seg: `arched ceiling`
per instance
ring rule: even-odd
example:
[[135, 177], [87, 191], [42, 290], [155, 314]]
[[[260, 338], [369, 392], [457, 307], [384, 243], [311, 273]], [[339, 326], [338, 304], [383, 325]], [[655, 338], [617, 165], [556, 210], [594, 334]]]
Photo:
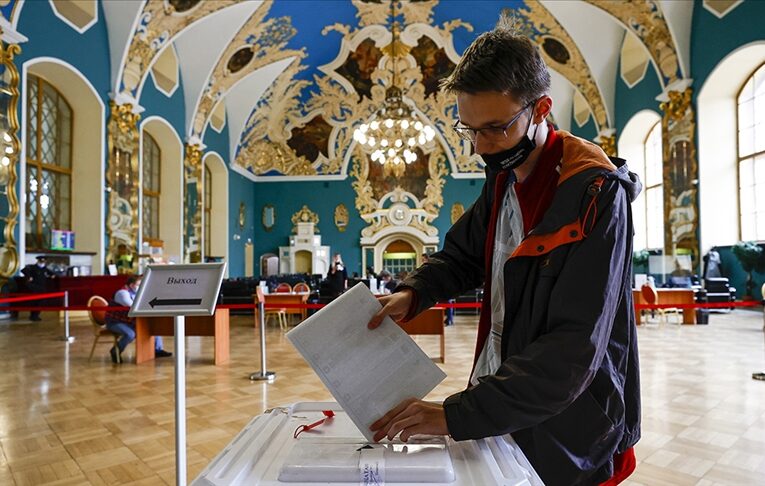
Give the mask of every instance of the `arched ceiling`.
[[[178, 56], [185, 100], [185, 137], [197, 140], [203, 135], [214, 107], [223, 101], [228, 116], [232, 160], [247, 141], [261, 95], [268, 95], [279, 79], [284, 87], [297, 83], [290, 92], [302, 103], [315, 105], [319, 90], [331, 88], [332, 80], [342, 81], [328, 66], [346, 60], [352, 51], [348, 47], [344, 58], [339, 54], [351, 37], [366, 28], [379, 49], [390, 43], [387, 15], [390, 3], [377, 0], [324, 0], [320, 2], [256, 0], [153, 0], [103, 2], [110, 46], [113, 90], [118, 100], [140, 104], [141, 91], [151, 67], [164, 49], [173, 44]], [[583, 99], [600, 133], [613, 127], [615, 86], [619, 75], [619, 53], [627, 29], [644, 44], [654, 67], [653, 72], [664, 86], [690, 75], [687, 67], [693, 2], [668, 0], [621, 1], [617, 0], [550, 0], [536, 1], [448, 0], [405, 1], [396, 3], [404, 29], [410, 28], [412, 43], [429, 35], [448, 57], [460, 54], [478, 34], [493, 27], [503, 9], [512, 9], [524, 28], [540, 46], [553, 72], [554, 118], [563, 129], [569, 127], [575, 98]], [[283, 124], [286, 130], [300, 128], [314, 117]]]

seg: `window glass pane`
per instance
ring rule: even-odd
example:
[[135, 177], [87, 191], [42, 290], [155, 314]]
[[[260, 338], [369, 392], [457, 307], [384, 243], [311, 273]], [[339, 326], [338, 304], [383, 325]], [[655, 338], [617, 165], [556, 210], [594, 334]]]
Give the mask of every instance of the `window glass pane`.
[[755, 99], [749, 102], [752, 104], [752, 110], [753, 124], [761, 124], [765, 123], [765, 94], [755, 98]]
[[38, 93], [37, 82], [38, 82], [36, 77], [30, 75], [28, 79], [28, 88], [29, 90], [27, 114], [28, 118], [27, 137], [28, 149], [28, 158], [37, 159], [37, 141], [38, 119], [38, 104], [37, 99]]
[[37, 168], [33, 166], [27, 166], [27, 179], [26, 210], [26, 247], [29, 249], [35, 249], [39, 247], [37, 239], [37, 190], [38, 186], [37, 181]]
[[758, 97], [765, 96], [765, 65], [760, 67], [753, 77], [754, 84], [753, 89], [753, 96]]
[[651, 130], [646, 140], [645, 149], [645, 186], [653, 186], [662, 183], [663, 178], [662, 163], [663, 157], [661, 139], [661, 124], [657, 123]]
[[754, 78], [750, 78], [744, 86], [739, 96], [738, 102], [742, 102], [747, 101], [754, 97]]
[[646, 189], [647, 210], [646, 208], [647, 230], [647, 243], [649, 248], [663, 248], [664, 244], [664, 221], [663, 198], [663, 186]]
[[750, 155], [754, 152], [754, 128], [748, 128], [742, 129], [739, 133], [739, 157], [744, 157]]
[[58, 112], [56, 98], [56, 94], [47, 83], [43, 83], [43, 94], [41, 110], [41, 162], [48, 164], [57, 164], [57, 158]]
[[70, 194], [71, 190], [71, 176], [67, 174], [58, 174], [56, 180], [56, 186], [57, 196], [53, 203], [57, 207], [58, 223], [57, 229], [71, 230], [71, 216], [70, 212], [71, 204], [71, 198]]
[[754, 100], [750, 100], [742, 103], [738, 106], [738, 117], [739, 131], [743, 129], [748, 128], [754, 125], [754, 118], [755, 104]]
[[756, 125], [754, 128], [755, 136], [755, 144], [754, 151], [757, 153], [765, 151], [765, 123]]

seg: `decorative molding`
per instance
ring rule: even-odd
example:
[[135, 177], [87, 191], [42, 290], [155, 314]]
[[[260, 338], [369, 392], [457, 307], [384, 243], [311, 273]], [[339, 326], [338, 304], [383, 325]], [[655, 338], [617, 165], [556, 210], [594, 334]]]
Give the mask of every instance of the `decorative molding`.
[[[203, 149], [200, 145], [185, 144], [184, 157], [184, 259], [190, 263], [198, 263], [202, 261], [202, 216], [204, 209], [203, 203], [202, 168]], [[190, 196], [192, 187], [196, 194], [196, 198], [193, 202]]]
[[[233, 165], [252, 173], [259, 180], [319, 176], [330, 178], [345, 175], [359, 150], [351, 135], [355, 127], [369, 120], [384, 101], [386, 88], [392, 85], [390, 50], [392, 37], [386, 26], [390, 4], [367, 3], [359, 0], [352, 3], [357, 7], [360, 28], [354, 31], [350, 26], [338, 24], [325, 27], [321, 33], [338, 32], [342, 35], [338, 56], [331, 62], [318, 68], [321, 74], [315, 75], [312, 83], [295, 76], [305, 68], [298, 59], [270, 86], [255, 106], [242, 134]], [[404, 101], [412, 107], [424, 123], [432, 125], [437, 132], [434, 144], [440, 144], [455, 177], [464, 174], [483, 175], [483, 163], [478, 155], [471, 155], [469, 144], [461, 140], [451, 128], [456, 114], [456, 98], [451, 94], [427, 91], [423, 83], [426, 75], [432, 76], [441, 65], [423, 67], [415, 56], [418, 49], [428, 49], [439, 62], [454, 65], [460, 60], [453, 46], [452, 30], [461, 27], [472, 32], [472, 26], [459, 20], [454, 20], [437, 27], [417, 23], [407, 26], [401, 33], [397, 51], [407, 53], [396, 58], [398, 72], [397, 83], [404, 92]], [[326, 154], [320, 153], [312, 161], [297, 153], [290, 145], [292, 139], [321, 115], [318, 126], [328, 127]], [[340, 72], [354, 55], [353, 62], [376, 62], [373, 67], [364, 73], [365, 92], [358, 91], [353, 81]], [[409, 19], [426, 19], [436, 2], [405, 2], [405, 17]], [[310, 95], [303, 100], [300, 95], [307, 86], [313, 87]], [[368, 58], [375, 48], [380, 58]]]
[[450, 220], [451, 224], [455, 224], [460, 217], [464, 214], [465, 209], [462, 203], [457, 202], [452, 205], [450, 216]]
[[703, 7], [719, 19], [721, 19], [741, 4], [744, 0], [703, 0]]
[[613, 157], [617, 157], [617, 150], [616, 133], [615, 129], [609, 129], [603, 131], [596, 137], [594, 141], [599, 145], [608, 156]]
[[[542, 56], [547, 65], [565, 77], [584, 98], [589, 106], [599, 132], [610, 127], [610, 122], [604, 98], [583, 55], [572, 38], [552, 14], [539, 1], [533, 1], [514, 11], [519, 22], [522, 32], [538, 45]], [[507, 13], [512, 14], [513, 10]]]
[[[208, 79], [207, 83], [198, 101], [192, 122], [191, 133], [201, 136], [217, 104], [222, 101], [227, 92], [240, 81], [259, 69], [275, 62], [293, 57], [300, 59], [307, 57], [304, 49], [298, 50], [286, 49], [286, 45], [296, 32], [289, 17], [265, 18], [273, 4], [273, 0], [267, 0], [261, 4], [239, 30], [223, 52]], [[251, 50], [250, 59], [244, 65], [234, 72], [230, 69], [230, 63], [239, 52], [247, 53], [246, 49]]]
[[184, 12], [177, 12], [167, 1], [147, 1], [144, 5], [131, 39], [123, 63], [118, 72], [117, 93], [124, 92], [137, 99], [139, 93], [139, 89], [147, 75], [147, 71], [163, 47], [182, 31], [197, 21], [226, 7], [237, 4], [237, 0], [217, 0], [201, 2], [194, 8]]
[[346, 229], [349, 222], [349, 213], [347, 208], [344, 203], [340, 203], [335, 207], [334, 214], [334, 222], [339, 232], [345, 232]]
[[[18, 113], [19, 83], [20, 77], [13, 58], [21, 52], [21, 48], [16, 44], [6, 44], [4, 32], [3, 39], [0, 43], [0, 61], [3, 65], [5, 72], [0, 88], [0, 98], [5, 98], [3, 104], [6, 112], [2, 114], [7, 122], [2, 126], [3, 136], [3, 145], [7, 146], [3, 155], [7, 160], [8, 164], [0, 164], [0, 171], [1, 185], [5, 186], [5, 200], [8, 207], [7, 212], [1, 217], [4, 222], [3, 239], [0, 249], [0, 286], [19, 270], [19, 250], [15, 236], [15, 229], [18, 223], [20, 210], [19, 200], [17, 196], [17, 167], [21, 145], [18, 135], [19, 127]], [[11, 153], [6, 152], [8, 147], [12, 149]]]
[[664, 114], [662, 118], [662, 145], [664, 164], [663, 176], [665, 225], [669, 227], [670, 231], [665, 232], [665, 254], [674, 255], [685, 251], [692, 255], [694, 268], [700, 263], [699, 256], [698, 221], [699, 208], [698, 197], [698, 165], [695, 141], [695, 114], [692, 101], [692, 88], [687, 88], [683, 91], [671, 91], [667, 93], [668, 101], [661, 103], [660, 107]]
[[683, 77], [682, 68], [680, 64], [672, 34], [658, 0], [618, 1], [586, 0], [587, 2], [611, 15], [623, 25], [645, 45], [662, 81], [663, 87]]
[[[122, 245], [131, 256], [136, 254], [139, 225], [138, 214], [138, 160], [139, 134], [137, 125], [140, 115], [134, 112], [133, 106], [129, 104], [120, 104], [110, 101], [110, 117], [107, 128], [108, 132], [108, 165], [106, 185], [109, 196], [109, 211], [107, 217], [107, 260], [116, 263], [121, 261], [120, 257], [124, 255]], [[131, 258], [132, 267], [119, 269], [122, 271], [132, 272], [136, 269], [137, 259]]]
[[318, 222], [319, 224], [319, 216], [315, 213], [309, 209], [307, 205], [303, 205], [303, 206], [300, 210], [293, 214], [291, 221], [293, 225], [292, 233], [297, 234], [298, 223], [314, 223], [314, 232], [319, 234]]

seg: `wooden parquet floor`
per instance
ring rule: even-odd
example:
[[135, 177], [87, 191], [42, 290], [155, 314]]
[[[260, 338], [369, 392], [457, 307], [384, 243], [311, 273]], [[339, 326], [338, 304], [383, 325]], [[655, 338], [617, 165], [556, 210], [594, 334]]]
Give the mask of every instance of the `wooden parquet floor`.
[[[109, 343], [99, 344], [92, 362], [87, 362], [93, 335], [87, 318], [72, 320], [72, 333], [78, 339], [70, 345], [56, 339], [64, 330], [52, 313], [40, 323], [0, 321], [0, 485], [78, 484], [174, 484], [173, 359], [164, 358], [149, 363], [113, 365], [108, 356]], [[751, 380], [752, 371], [765, 371], [765, 344], [760, 313], [741, 311], [728, 315], [712, 315], [710, 326], [642, 326], [639, 331], [644, 405], [642, 439], [637, 448], [639, 466], [627, 485], [765, 485], [765, 383]], [[231, 317], [231, 362], [217, 367], [212, 365], [212, 338], [187, 337], [187, 419], [189, 478], [194, 478], [252, 417], [267, 408], [302, 401], [331, 400], [330, 395], [272, 322], [267, 332], [269, 370], [278, 373], [273, 384], [250, 382], [248, 374], [259, 370], [259, 344], [250, 317]], [[476, 319], [459, 316], [455, 326], [447, 328], [447, 378], [428, 398], [438, 401], [464, 387], [472, 359]], [[417, 342], [432, 356], [439, 354], [437, 337], [418, 337]], [[129, 362], [134, 356], [132, 344], [124, 354]], [[172, 339], [166, 339], [165, 348], [172, 351]]]

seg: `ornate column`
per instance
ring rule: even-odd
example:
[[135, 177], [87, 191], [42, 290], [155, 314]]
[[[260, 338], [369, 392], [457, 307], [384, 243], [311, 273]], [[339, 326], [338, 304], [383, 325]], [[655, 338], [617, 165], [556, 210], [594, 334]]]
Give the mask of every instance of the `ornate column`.
[[600, 131], [602, 132], [595, 138], [595, 142], [601, 147], [608, 156], [613, 157], [617, 157], [616, 133], [615, 129], [611, 128]]
[[0, 113], [0, 199], [0, 272], [0, 286], [16, 273], [19, 267], [19, 251], [15, 233], [19, 218], [20, 208], [17, 192], [17, 166], [21, 145], [18, 135], [19, 124], [17, 119], [19, 74], [13, 58], [22, 51], [18, 44], [28, 39], [17, 32], [0, 16], [0, 89], [0, 102], [3, 109]]
[[140, 118], [139, 109], [131, 103], [120, 103], [110, 101], [110, 119], [108, 123], [108, 166], [106, 174], [106, 189], [108, 196], [107, 235], [107, 249], [106, 264], [115, 263], [120, 273], [133, 273], [137, 267], [137, 243], [139, 224], [138, 215], [139, 211], [138, 200], [139, 187], [138, 160], [139, 136], [137, 123]]
[[659, 99], [661, 103], [660, 108], [664, 113], [662, 119], [663, 183], [665, 230], [665, 255], [691, 254], [694, 269], [699, 265], [698, 217], [699, 210], [697, 189], [698, 183], [698, 166], [695, 142], [695, 115], [692, 102], [691, 80], [687, 79], [671, 85]]
[[204, 145], [197, 143], [187, 143], [185, 147], [184, 170], [184, 261], [190, 263], [202, 262], [202, 250], [203, 246], [202, 237], [203, 197], [204, 191], [202, 180], [202, 160]]

